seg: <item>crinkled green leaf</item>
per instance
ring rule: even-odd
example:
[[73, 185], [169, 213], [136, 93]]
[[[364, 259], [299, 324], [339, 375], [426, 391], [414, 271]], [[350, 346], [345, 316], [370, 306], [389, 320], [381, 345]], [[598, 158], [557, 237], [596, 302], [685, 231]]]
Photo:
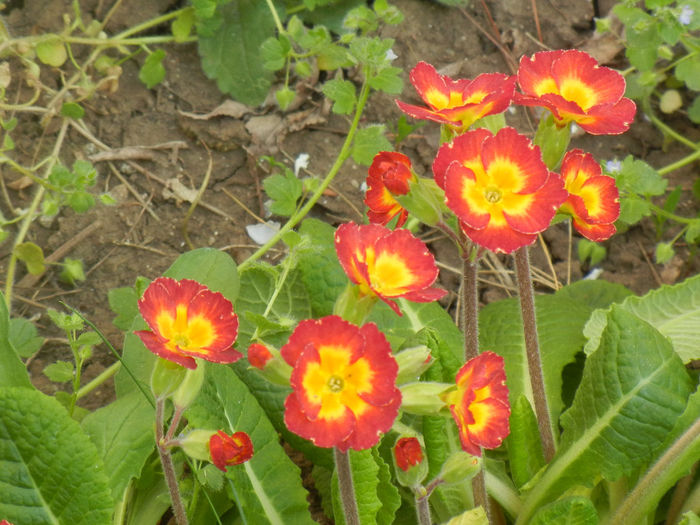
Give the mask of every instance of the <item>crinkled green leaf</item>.
[[688, 54], [684, 59], [679, 61], [675, 68], [675, 76], [682, 81], [691, 89], [695, 91], [700, 91], [700, 57], [696, 54]]
[[289, 458], [280, 444], [277, 434], [254, 396], [230, 368], [221, 366], [211, 366], [207, 368], [208, 377], [195, 403], [185, 414], [192, 428], [221, 429], [228, 433], [244, 431], [251, 437], [255, 453], [247, 463], [228, 468], [226, 476], [229, 487], [232, 491], [243, 521], [249, 523], [295, 524], [314, 523], [309, 514], [306, 490], [302, 487], [300, 471]]
[[508, 453], [509, 462], [514, 483], [519, 487], [523, 485], [533, 477], [545, 463], [536, 417], [529, 402], [525, 396], [521, 394], [511, 405], [511, 415], [509, 420], [510, 432], [505, 441]]
[[652, 196], [661, 195], [665, 192], [668, 181], [661, 176], [655, 169], [645, 162], [639, 159], [635, 159], [632, 155], [628, 155], [623, 161], [620, 171], [615, 177], [618, 186], [622, 191], [643, 196]]
[[[556, 429], [558, 417], [564, 405], [561, 397], [562, 383], [562, 371], [565, 365], [574, 361], [576, 353], [580, 351], [585, 343], [582, 331], [584, 325], [593, 309], [580, 302], [565, 297], [544, 295], [536, 297], [536, 311], [538, 331], [545, 386], [552, 423]], [[534, 405], [533, 395], [531, 390], [519, 302], [517, 297], [488, 304], [479, 313], [479, 335], [481, 351], [491, 350], [504, 357], [507, 382], [512, 403], [522, 394]]]
[[357, 100], [355, 87], [353, 83], [347, 80], [336, 78], [328, 81], [323, 84], [322, 89], [323, 94], [333, 102], [332, 112], [340, 114], [348, 114], [352, 112], [355, 106]]
[[[700, 276], [695, 276], [675, 285], [665, 285], [658, 288], [641, 297], [633, 296], [628, 298], [621, 303], [620, 307], [634, 314], [652, 325], [671, 341], [674, 349], [685, 363], [691, 360], [700, 358], [700, 348], [697, 343], [700, 338]], [[608, 318], [608, 312], [599, 310], [594, 312], [584, 329], [584, 334], [588, 339], [584, 349], [587, 354], [591, 353], [598, 347], [600, 338]]]
[[[479, 507], [465, 511], [459, 515], [454, 517], [445, 523], [445, 525], [488, 525], [489, 521], [485, 511], [480, 505]], [[458, 5], [455, 0], [451, 0], [448, 2], [441, 0], [448, 5]]]
[[0, 392], [0, 486], [0, 516], [14, 524], [89, 525], [111, 524], [113, 504], [102, 462], [93, 444], [82, 430], [57, 401], [37, 391], [24, 388], [1, 387]]
[[[377, 492], [379, 485], [379, 467], [371, 450], [365, 450], [359, 451], [349, 450], [350, 461], [353, 482], [360, 521], [363, 525], [378, 524], [377, 515], [382, 506]], [[335, 522], [338, 525], [345, 525], [346, 522], [340, 497], [338, 483], [337, 470], [333, 474], [333, 502]]]
[[43, 370], [43, 374], [51, 381], [61, 383], [73, 380], [74, 367], [72, 362], [62, 361], [55, 361], [46, 366]]
[[143, 65], [139, 71], [139, 80], [145, 84], [148, 89], [151, 89], [164, 80], [166, 71], [162, 63], [165, 56], [165, 51], [161, 49], [157, 49], [157, 50], [149, 54], [146, 58]]
[[4, 387], [24, 387], [33, 388], [28, 375], [25, 365], [20, 359], [14, 346], [8, 337], [10, 330], [10, 321], [6, 301], [4, 295], [0, 291], [0, 384]]
[[290, 170], [283, 174], [274, 174], [268, 177], [263, 180], [263, 188], [272, 201], [270, 205], [270, 212], [274, 214], [286, 217], [291, 216], [297, 208], [297, 201], [301, 197], [303, 189], [302, 183]]
[[595, 507], [593, 503], [590, 499], [580, 496], [572, 496], [552, 503], [541, 508], [532, 519], [531, 525], [598, 525], [598, 515]]
[[140, 392], [134, 392], [88, 414], [82, 421], [83, 430], [88, 434], [102, 458], [109, 481], [112, 496], [115, 501], [120, 501], [130, 480], [139, 476], [146, 461], [155, 448], [155, 438], [153, 430], [154, 410], [148, 403], [144, 403]]
[[392, 482], [391, 471], [389, 465], [382, 459], [376, 447], [372, 449], [373, 457], [379, 468], [378, 475], [379, 483], [377, 489], [378, 498], [382, 505], [377, 514], [377, 521], [378, 525], [392, 525], [395, 521], [396, 513], [401, 504], [401, 498], [398, 490]]
[[264, 67], [264, 62], [261, 52], [261, 46], [266, 39], [275, 36], [275, 23], [265, 2], [257, 0], [238, 0], [218, 3], [212, 12], [211, 20], [206, 20], [204, 28], [201, 17], [202, 11], [198, 9], [197, 14], [200, 18], [198, 42], [202, 68], [208, 78], [216, 80], [219, 89], [224, 93], [245, 104], [256, 106], [262, 103], [270, 89], [273, 73]]
[[613, 303], [620, 302], [634, 294], [623, 285], [603, 280], [580, 280], [568, 285], [564, 286], [557, 291], [555, 295], [561, 297], [566, 297], [572, 300], [586, 305], [592, 309], [602, 308], [606, 308]]
[[618, 306], [613, 306], [608, 314], [608, 320], [601, 336], [599, 347], [586, 361], [582, 380], [571, 407], [561, 417], [562, 435], [557, 453], [546, 469], [533, 485], [524, 502], [517, 523], [526, 523], [537, 510], [557, 497], [574, 485], [593, 485], [601, 477], [613, 481], [624, 475], [628, 475], [651, 459], [653, 453], [663, 442], [685, 408], [692, 389], [692, 383], [682, 363], [666, 338], [649, 324]]
[[15, 257], [26, 264], [28, 272], [33, 275], [41, 275], [45, 270], [43, 250], [37, 244], [30, 242], [23, 242], [15, 246], [13, 250]]

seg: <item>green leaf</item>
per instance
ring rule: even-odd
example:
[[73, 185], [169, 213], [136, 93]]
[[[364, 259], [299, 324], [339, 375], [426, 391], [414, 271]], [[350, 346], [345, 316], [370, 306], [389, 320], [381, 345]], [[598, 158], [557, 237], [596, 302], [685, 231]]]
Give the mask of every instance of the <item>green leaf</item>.
[[322, 89], [323, 94], [330, 99], [334, 103], [332, 109], [333, 113], [342, 114], [350, 114], [353, 110], [357, 100], [355, 87], [353, 83], [347, 80], [339, 79], [331, 79], [323, 84]]
[[598, 525], [598, 515], [595, 507], [593, 503], [590, 499], [580, 496], [572, 496], [552, 503], [541, 508], [535, 515], [529, 525]]
[[670, 260], [674, 256], [675, 252], [674, 248], [672, 243], [660, 242], [655, 246], [655, 261], [659, 264], [664, 264]]
[[72, 420], [58, 402], [37, 391], [21, 388], [4, 388], [0, 389], [0, 460], [3, 466], [0, 470], [0, 484], [3, 488], [0, 500], [0, 516], [15, 524], [33, 523], [71, 525], [110, 525], [113, 506], [103, 465], [94, 446], [76, 422]]
[[656, 170], [642, 160], [636, 159], [630, 154], [623, 160], [620, 172], [615, 176], [618, 187], [622, 190], [632, 194], [636, 194], [644, 196], [654, 196], [661, 195], [665, 192], [668, 181], [661, 176]]
[[679, 521], [679, 525], [700, 525], [700, 517], [692, 511], [688, 511], [681, 516], [682, 519]]
[[63, 268], [59, 276], [59, 278], [62, 282], [71, 286], [75, 286], [76, 281], [84, 281], [86, 277], [84, 272], [82, 260], [69, 258], [68, 257], [63, 260]]
[[302, 194], [303, 188], [302, 182], [290, 171], [286, 171], [285, 174], [276, 174], [266, 177], [263, 181], [263, 187], [265, 192], [272, 201], [270, 205], [270, 212], [277, 215], [288, 217], [292, 215], [297, 207], [297, 203]]
[[4, 295], [0, 291], [0, 384], [4, 387], [22, 387], [33, 388], [24, 364], [20, 359], [14, 346], [9, 337], [10, 331], [10, 321], [6, 301]]
[[631, 473], [649, 460], [653, 452], [664, 440], [685, 408], [692, 385], [685, 368], [666, 338], [650, 325], [615, 304], [611, 309], [597, 349], [586, 361], [582, 380], [571, 407], [561, 417], [562, 435], [558, 451], [542, 475], [532, 487], [523, 504], [517, 523], [526, 523], [536, 511], [574, 485], [593, 485], [601, 476], [610, 481]]
[[62, 40], [56, 35], [48, 35], [36, 44], [35, 50], [40, 61], [48, 65], [55, 67], [59, 67], [66, 61], [68, 56], [66, 48]]
[[140, 474], [148, 458], [155, 448], [155, 440], [153, 432], [154, 410], [150, 405], [144, 402], [140, 393], [133, 393], [95, 411], [87, 415], [82, 422], [82, 427], [95, 445], [103, 461], [108, 478], [112, 497], [116, 501], [121, 501], [129, 482]]
[[294, 100], [296, 96], [296, 92], [288, 87], [283, 87], [275, 92], [275, 97], [279, 106], [284, 112]]
[[110, 308], [116, 315], [112, 322], [118, 328], [123, 331], [127, 331], [131, 326], [134, 319], [138, 313], [137, 301], [139, 297], [133, 287], [120, 287], [122, 288], [110, 289], [108, 292], [108, 301]]
[[[13, 346], [20, 357], [27, 358], [34, 354], [42, 346], [44, 339], [38, 336], [36, 326], [29, 320], [22, 318], [13, 318], [9, 320], [9, 332], [3, 332], [4, 328], [0, 319], [0, 333], [8, 333], [9, 343]], [[2, 343], [0, 340], [0, 354], [2, 354]], [[0, 379], [0, 384], [4, 384], [1, 378]], [[5, 300], [0, 297], [0, 300]]]
[[291, 50], [291, 45], [288, 39], [284, 36], [280, 36], [280, 38], [271, 37], [265, 40], [261, 45], [260, 51], [264, 64], [263, 64], [265, 68], [271, 71], [276, 71], [281, 69], [285, 66], [288, 54]]
[[403, 81], [401, 77], [402, 70], [400, 68], [392, 67], [385, 67], [379, 71], [376, 75], [369, 79], [368, 84], [374, 89], [382, 91], [389, 94], [400, 94], [403, 89]]
[[61, 383], [73, 380], [74, 367], [72, 362], [62, 361], [56, 361], [46, 366], [43, 370], [43, 372], [51, 381]]
[[[682, 282], [671, 286], [665, 285], [641, 297], [633, 296], [628, 298], [621, 303], [619, 307], [634, 314], [650, 324], [670, 340], [676, 353], [680, 356], [684, 363], [700, 358], [700, 351], [697, 342], [700, 337], [700, 276], [694, 276]], [[590, 340], [586, 343], [584, 351], [590, 355], [599, 345], [600, 337], [605, 328], [608, 317], [608, 312], [599, 310], [594, 312], [584, 329], [584, 335]]]
[[85, 111], [80, 104], [73, 102], [67, 102], [62, 105], [61, 110], [61, 115], [70, 118], [77, 120], [81, 119], [84, 115]]
[[364, 128], [358, 129], [353, 143], [352, 156], [353, 160], [357, 163], [367, 166], [371, 165], [373, 159], [378, 152], [383, 151], [388, 151], [392, 149], [391, 144], [385, 136], [385, 125], [371, 125]]
[[678, 62], [675, 69], [675, 76], [682, 81], [691, 89], [695, 91], [700, 91], [700, 56], [697, 54], [688, 54], [686, 58]]
[[196, 402], [186, 413], [190, 426], [196, 428], [222, 429], [228, 433], [243, 431], [249, 434], [253, 443], [254, 455], [248, 462], [228, 469], [226, 476], [229, 487], [232, 491], [243, 521], [249, 523], [265, 523], [280, 524], [284, 523], [313, 524], [308, 510], [307, 493], [301, 483], [300, 471], [289, 458], [280, 444], [275, 431], [255, 398], [230, 368], [217, 366], [207, 368], [208, 377]]
[[521, 487], [535, 475], [545, 463], [537, 424], [537, 420], [529, 402], [525, 396], [521, 394], [511, 406], [510, 427], [510, 433], [505, 441], [513, 480], [517, 487]]
[[157, 50], [149, 54], [146, 58], [143, 65], [139, 71], [139, 80], [146, 85], [147, 89], [151, 89], [160, 83], [165, 77], [166, 72], [162, 63], [165, 56], [165, 51], [161, 49], [157, 49]]
[[27, 267], [28, 272], [33, 275], [41, 275], [45, 270], [43, 250], [37, 244], [30, 242], [25, 242], [16, 245], [13, 250], [13, 254], [21, 261], [24, 262]]
[[379, 468], [378, 477], [379, 483], [377, 489], [377, 496], [382, 505], [377, 514], [377, 521], [378, 525], [392, 525], [395, 521], [396, 512], [401, 505], [401, 498], [398, 490], [392, 482], [391, 470], [388, 464], [383, 460], [378, 451], [377, 447], [373, 447], [372, 454], [374, 459]]
[[626, 224], [631, 225], [639, 222], [642, 218], [650, 215], [651, 213], [650, 203], [642, 199], [635, 195], [628, 195], [621, 198], [619, 221]]
[[188, 8], [181, 11], [176, 19], [171, 23], [171, 30], [176, 42], [184, 42], [190, 36], [195, 20], [195, 10], [192, 8]]
[[257, 0], [236, 0], [238, 1], [217, 4], [211, 20], [206, 21], [206, 27], [198, 26], [198, 43], [202, 67], [208, 78], [216, 80], [219, 89], [242, 103], [255, 106], [263, 102], [270, 88], [273, 75], [271, 71], [265, 69], [261, 46], [265, 40], [275, 35], [275, 23], [265, 2]]
[[[562, 296], [544, 296], [536, 296], [536, 311], [538, 331], [545, 386], [552, 423], [556, 429], [559, 415], [564, 405], [561, 397], [562, 383], [562, 370], [567, 364], [574, 361], [576, 353], [580, 351], [585, 343], [582, 330], [592, 310], [586, 305]], [[519, 302], [516, 297], [488, 304], [479, 314], [479, 336], [481, 349], [494, 351], [504, 357], [507, 382], [512, 403], [521, 395], [525, 395], [531, 404], [534, 405], [530, 384]]]
[[299, 262], [298, 267], [302, 275], [302, 280], [307, 290], [313, 317], [317, 318], [332, 314], [335, 301], [348, 283], [348, 279], [339, 262], [335, 251], [334, 236], [335, 229], [327, 223], [313, 218], [307, 218], [302, 222], [299, 232], [302, 236], [302, 243], [296, 252]]
[[700, 124], [700, 95], [696, 96], [688, 109], [688, 116], [692, 122], [696, 124]]
[[[446, 525], [489, 525], [489, 520], [483, 507], [479, 506], [479, 507], [465, 511], [459, 515], [452, 518], [444, 524]], [[459, 2], [463, 2], [466, 0], [438, 0], [442, 3], [449, 5], [460, 5]]]
[[581, 280], [565, 286], [556, 291], [555, 295], [561, 297], [566, 297], [572, 300], [586, 305], [592, 309], [602, 308], [606, 308], [612, 304], [622, 301], [633, 294], [631, 291], [621, 284], [609, 282], [604, 280]]

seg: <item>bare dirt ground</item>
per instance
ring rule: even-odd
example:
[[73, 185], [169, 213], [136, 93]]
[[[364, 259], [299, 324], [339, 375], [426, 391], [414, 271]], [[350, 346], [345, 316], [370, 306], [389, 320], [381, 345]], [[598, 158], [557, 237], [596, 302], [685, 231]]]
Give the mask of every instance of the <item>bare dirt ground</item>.
[[[109, 191], [118, 203], [110, 207], [100, 205], [82, 216], [64, 209], [53, 222], [34, 225], [30, 237], [48, 256], [58, 250], [84, 261], [88, 279], [73, 290], [61, 285], [52, 270], [34, 282], [20, 274], [13, 314], [35, 319], [42, 335], [60, 336], [44, 312], [64, 301], [86, 314], [120, 348], [123, 336], [113, 324], [106, 293], [113, 288], [132, 285], [137, 276], [156, 278], [188, 247], [181, 228], [189, 203], [172, 191], [175, 182], [189, 189], [199, 189], [211, 158], [212, 176], [202, 202], [189, 221], [188, 232], [194, 247], [209, 246], [227, 251], [236, 261], [243, 261], [256, 247], [244, 227], [257, 221], [241, 204], [258, 216], [264, 216], [261, 182], [267, 173], [259, 158], [266, 154], [290, 165], [299, 153], [310, 154], [309, 172], [322, 177], [334, 161], [349, 123], [324, 107], [318, 84], [308, 87], [307, 95], [291, 112], [283, 113], [272, 104], [250, 110], [240, 118], [226, 116], [196, 119], [228, 100], [202, 72], [195, 43], [166, 46], [166, 80], [150, 91], [137, 79], [141, 56], [124, 63], [117, 92], [98, 94], [87, 103], [85, 121], [95, 139], [71, 131], [60, 160], [68, 166], [77, 158], [93, 158], [99, 173], [99, 191]], [[512, 72], [518, 57], [544, 49], [584, 47], [610, 67], [625, 68], [624, 56], [617, 42], [593, 39], [594, 16], [604, 16], [612, 2], [572, 0], [537, 0], [537, 17], [529, 0], [486, 1], [492, 20], [479, 0], [463, 11], [425, 0], [396, 0], [406, 19], [401, 25], [384, 29], [384, 35], [395, 39], [396, 66], [405, 69], [403, 101], [418, 101], [408, 81], [408, 71], [421, 59], [454, 77], [472, 78], [482, 72]], [[608, 256], [602, 263], [602, 279], [619, 282], [639, 294], [697, 273], [700, 266], [681, 245], [672, 261], [663, 267], [652, 262], [657, 230], [649, 220], [607, 241]], [[571, 145], [591, 151], [599, 160], [620, 159], [631, 153], [658, 168], [685, 155], [676, 144], [665, 144], [662, 135], [639, 115], [630, 132], [618, 137], [576, 137]], [[362, 186], [367, 169], [348, 160], [332, 187], [333, 191], [316, 206], [313, 214], [335, 225], [345, 220], [363, 221]], [[13, 36], [59, 30], [62, 13], [71, 13], [70, 0], [19, 0], [7, 3], [4, 20]], [[590, 269], [581, 267], [575, 254], [569, 259], [568, 230], [561, 224], [544, 234], [558, 283], [579, 279]], [[179, 2], [164, 0], [125, 0], [106, 28], [110, 34], [180, 6]], [[401, 150], [412, 158], [416, 170], [428, 176], [439, 138], [438, 126], [426, 125], [405, 141]], [[23, 118], [15, 134], [16, 150], [27, 164], [38, 140], [50, 147], [56, 127], [42, 128], [39, 119]], [[29, 368], [37, 385], [49, 393], [57, 387], [40, 374], [46, 364], [70, 356], [66, 347], [50, 339], [33, 358]], [[363, 124], [386, 123], [393, 129], [400, 113], [389, 96], [374, 95], [364, 115]], [[668, 187], [682, 186], [685, 194], [677, 212], [688, 217], [697, 213], [697, 203], [688, 197], [692, 184], [691, 169], [675, 173]], [[426, 230], [421, 233], [447, 268], [460, 266], [454, 251], [438, 233]], [[160, 146], [132, 159], [105, 161], [93, 156], [105, 150], [100, 144], [110, 149]], [[87, 381], [113, 362], [113, 357], [100, 346], [84, 373]], [[102, 0], [81, 0], [84, 16], [101, 19], [112, 4]], [[541, 245], [532, 248], [533, 263], [549, 281], [555, 281]], [[509, 289], [482, 283], [481, 298], [483, 304], [509, 295]], [[85, 407], [98, 406], [113, 398], [109, 383], [85, 400]], [[26, 208], [34, 188], [9, 191], [14, 207]], [[448, 269], [441, 270], [441, 285], [456, 292], [459, 278]], [[4, 276], [10, 247], [8, 241], [0, 247], [0, 275]], [[516, 114], [507, 117], [524, 132], [534, 131]], [[679, 131], [694, 141], [700, 140], [698, 129], [680, 127]], [[61, 86], [57, 71], [41, 79], [48, 84]], [[9, 184], [19, 176], [5, 167], [1, 176]], [[503, 257], [491, 263], [508, 270], [511, 258]], [[497, 280], [485, 265], [482, 277], [491, 283]], [[270, 253], [268, 261], [283, 256], [280, 250]], [[677, 230], [669, 229], [662, 238], [671, 239]], [[496, 30], [500, 36], [499, 47], [492, 41]], [[538, 42], [538, 19], [543, 43]]]

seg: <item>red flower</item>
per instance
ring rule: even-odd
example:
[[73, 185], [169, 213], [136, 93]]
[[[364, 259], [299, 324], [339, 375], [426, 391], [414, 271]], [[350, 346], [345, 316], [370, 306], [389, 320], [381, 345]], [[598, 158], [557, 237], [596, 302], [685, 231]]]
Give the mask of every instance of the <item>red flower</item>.
[[385, 225], [398, 215], [397, 227], [403, 226], [409, 213], [397, 202], [393, 195], [403, 195], [409, 192], [409, 181], [415, 178], [411, 170], [411, 162], [409, 158], [401, 153], [384, 151], [377, 154], [374, 158], [369, 170], [367, 181], [368, 188], [365, 197], [365, 204], [369, 207], [368, 215], [370, 222]]
[[592, 134], [619, 134], [628, 130], [636, 111], [635, 103], [631, 100], [623, 97], [625, 90], [625, 80], [619, 73], [609, 68], [599, 66], [596, 60], [584, 52], [576, 50], [558, 50], [535, 53], [531, 58], [522, 56], [518, 72], [518, 82], [524, 94], [515, 93], [514, 101], [518, 104], [532, 106], [543, 106], [550, 110], [558, 124], [562, 126], [574, 121], [583, 129]]
[[12, 525], [11, 523], [6, 520], [2, 520], [1, 522], [0, 520], [0, 525]]
[[459, 371], [456, 377], [457, 388], [446, 395], [444, 401], [448, 406], [457, 425], [463, 450], [472, 455], [481, 456], [481, 448], [496, 449], [509, 433], [509, 423], [510, 409], [503, 358], [492, 352], [487, 351], [468, 361]]
[[308, 320], [300, 322], [281, 351], [281, 355], [293, 369], [291, 380], [293, 391], [285, 401], [285, 422], [289, 430], [311, 441], [319, 447], [337, 447], [340, 451], [369, 449], [378, 442], [381, 434], [390, 429], [397, 415], [401, 401], [401, 393], [395, 385], [398, 368], [389, 344], [383, 334], [371, 323], [358, 327], [336, 316], [329, 316], [318, 320]]
[[262, 344], [258, 343], [253, 343], [248, 347], [247, 355], [249, 362], [253, 367], [263, 370], [268, 361], [273, 358], [272, 354], [266, 346]]
[[510, 253], [519, 248], [533, 243], [539, 233], [548, 227], [557, 209], [566, 198], [567, 194], [558, 175], [549, 171], [543, 161], [538, 147], [533, 145], [528, 138], [517, 133], [515, 129], [508, 127], [502, 129], [494, 136], [487, 129], [478, 129], [470, 131], [441, 146], [433, 165], [435, 180], [445, 190], [446, 204], [460, 219], [463, 231], [474, 243], [496, 252]]
[[616, 230], [614, 223], [620, 215], [619, 193], [614, 178], [602, 174], [601, 167], [589, 153], [585, 153], [578, 148], [567, 153], [562, 162], [561, 173], [566, 189], [569, 193], [569, 197], [561, 207], [560, 212], [571, 215], [573, 219], [573, 224], [577, 231], [590, 240], [598, 242], [605, 240], [612, 236]]
[[418, 93], [428, 107], [422, 107], [396, 101], [401, 110], [413, 118], [432, 120], [452, 127], [459, 133], [463, 132], [477, 120], [485, 116], [504, 112], [510, 104], [514, 94], [515, 78], [499, 73], [488, 73], [477, 76], [474, 80], [462, 79], [454, 80], [447, 76], [438, 74], [433, 66], [424, 62], [419, 62], [410, 73], [410, 80]]
[[195, 369], [197, 365], [194, 358], [202, 358], [210, 362], [223, 363], [232, 363], [243, 356], [231, 347], [237, 336], [238, 320], [231, 303], [221, 294], [210, 290], [196, 281], [185, 279], [179, 281], [164, 277], [159, 277], [151, 283], [138, 303], [138, 309], [151, 330], [135, 331], [149, 350], [161, 357], [190, 369]]
[[433, 257], [423, 242], [416, 238], [407, 230], [402, 229], [393, 231], [378, 225], [358, 225], [351, 222], [341, 225], [337, 230], [335, 236], [336, 251], [341, 265], [352, 282], [359, 285], [361, 293], [367, 295], [376, 295], [390, 306], [397, 314], [402, 315], [397, 305], [391, 298], [403, 297], [408, 300], [418, 302], [431, 302], [444, 296], [447, 292], [441, 289], [431, 288], [438, 275], [438, 270]]
[[407, 471], [410, 467], [418, 465], [423, 461], [423, 452], [419, 440], [415, 437], [405, 437], [398, 440], [394, 447], [394, 453], [397, 466], [403, 471]]
[[236, 432], [229, 436], [220, 429], [216, 434], [212, 435], [209, 442], [209, 448], [213, 464], [222, 471], [226, 473], [226, 467], [243, 463], [249, 460], [253, 454], [253, 444], [248, 434], [244, 432]]

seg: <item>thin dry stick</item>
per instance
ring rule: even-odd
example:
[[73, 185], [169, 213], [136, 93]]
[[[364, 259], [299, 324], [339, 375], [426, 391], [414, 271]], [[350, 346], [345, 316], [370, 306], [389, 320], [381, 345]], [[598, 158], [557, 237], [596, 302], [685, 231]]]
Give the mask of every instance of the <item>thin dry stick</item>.
[[509, 68], [514, 75], [517, 70], [517, 63], [508, 50], [503, 46], [499, 40], [495, 38], [480, 25], [464, 8], [460, 8], [460, 10], [465, 17], [485, 36], [497, 47], [503, 56]]
[[536, 27], [538, 38], [540, 43], [543, 43], [543, 38], [539, 19], [538, 15], [537, 4], [536, 0], [531, 0], [531, 3], [533, 11], [533, 15]]
[[661, 279], [652, 262], [643, 247], [640, 241], [637, 240], [636, 243], [638, 246], [656, 282], [657, 286], [662, 286], [663, 283]]
[[553, 264], [551, 255], [542, 235], [543, 234], [538, 234], [539, 243], [543, 251], [549, 267], [552, 277], [552, 281], [554, 284], [554, 289], [558, 290], [561, 286], [558, 280]]
[[222, 187], [221, 190], [230, 198], [237, 204], [246, 212], [257, 221], [260, 223], [265, 223], [266, 221], [262, 218], [256, 214], [239, 199], [232, 193], [226, 188]]
[[208, 166], [204, 176], [204, 178], [195, 198], [192, 201], [191, 205], [186, 213], [182, 223], [182, 232], [186, 242], [190, 250], [195, 249], [189, 238], [188, 229], [189, 220], [198, 204], [201, 200], [208, 184], [211, 176], [213, 165], [213, 161], [211, 153], [205, 143], [202, 140], [202, 144], [208, 153]]
[[526, 246], [515, 251], [514, 255], [522, 314], [526, 354], [531, 385], [533, 393], [536, 415], [545, 458], [547, 462], [551, 461], [555, 451], [555, 446], [544, 382], [538, 339], [536, 321], [534, 295], [530, 273], [528, 247]]

